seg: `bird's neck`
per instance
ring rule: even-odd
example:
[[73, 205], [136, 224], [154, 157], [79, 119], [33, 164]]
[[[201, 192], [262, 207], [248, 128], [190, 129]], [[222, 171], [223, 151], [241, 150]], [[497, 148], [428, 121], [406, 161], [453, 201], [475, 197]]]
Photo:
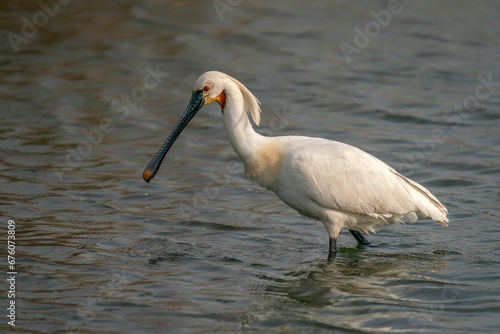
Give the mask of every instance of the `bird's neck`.
[[258, 148], [266, 142], [269, 138], [258, 134], [253, 128], [251, 123], [245, 106], [243, 97], [239, 89], [234, 85], [230, 85], [225, 89], [226, 101], [224, 108], [222, 109], [223, 117], [223, 122], [231, 145], [242, 161], [246, 164], [250, 162], [256, 158]]
[[257, 133], [253, 128], [243, 102], [243, 98], [239, 90], [232, 92], [226, 91], [227, 97], [225, 106], [223, 109], [223, 122], [230, 142], [233, 148], [245, 165], [245, 174], [251, 179], [257, 182], [262, 186], [271, 190], [276, 190], [276, 183], [282, 170], [283, 149], [279, 140], [277, 137], [266, 137]]

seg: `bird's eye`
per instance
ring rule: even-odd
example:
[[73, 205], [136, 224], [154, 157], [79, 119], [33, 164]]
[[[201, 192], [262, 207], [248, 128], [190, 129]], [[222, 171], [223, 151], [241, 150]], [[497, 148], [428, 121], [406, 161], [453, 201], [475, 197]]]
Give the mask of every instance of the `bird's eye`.
[[203, 88], [205, 92], [208, 92], [210, 89], [210, 87], [208, 86], [206, 86]]

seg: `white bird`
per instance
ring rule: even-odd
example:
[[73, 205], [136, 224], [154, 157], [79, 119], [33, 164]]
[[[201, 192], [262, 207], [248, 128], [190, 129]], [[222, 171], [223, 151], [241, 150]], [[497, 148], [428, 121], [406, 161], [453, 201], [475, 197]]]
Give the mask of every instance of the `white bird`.
[[329, 236], [329, 261], [333, 261], [336, 255], [336, 241], [340, 231], [344, 227], [348, 229], [360, 244], [370, 244], [361, 233], [374, 232], [374, 229], [391, 223], [400, 223], [404, 219], [414, 223], [417, 219], [430, 218], [447, 227], [447, 209], [424, 187], [400, 174], [394, 169], [373, 156], [357, 148], [344, 143], [318, 138], [295, 136], [265, 137], [254, 131], [249, 118], [250, 115], [257, 126], [260, 122], [260, 103], [246, 87], [235, 79], [221, 72], [209, 71], [200, 76], [195, 84], [191, 99], [185, 111], [162, 146], [144, 171], [143, 176], [147, 183], [153, 178], [170, 147], [187, 124], [202, 107], [214, 101], [218, 102], [221, 108], [223, 122], [231, 145], [245, 165], [245, 174], [263, 187], [275, 192], [281, 200], [304, 216], [321, 221], [324, 225]]

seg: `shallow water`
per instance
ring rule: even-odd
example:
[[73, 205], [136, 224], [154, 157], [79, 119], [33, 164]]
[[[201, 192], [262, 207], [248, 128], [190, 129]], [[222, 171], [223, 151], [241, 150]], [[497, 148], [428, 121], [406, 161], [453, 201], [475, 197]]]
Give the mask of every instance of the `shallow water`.
[[[25, 333], [50, 332], [151, 332], [204, 333], [213, 332], [464, 333], [495, 332], [500, 326], [500, 244], [499, 175], [500, 44], [499, 3], [491, 1], [404, 2], [381, 26], [370, 12], [389, 11], [387, 1], [354, 2], [284, 1], [267, 4], [224, 0], [226, 12], [217, 12], [212, 2], [149, 1], [69, 2], [45, 21], [38, 4], [25, 1], [2, 2], [0, 13], [1, 46], [0, 117], [2, 248], [6, 249], [8, 219], [16, 222], [16, 330]], [[155, 179], [149, 185], [142, 180], [142, 170], [164, 140], [187, 103], [193, 83], [203, 71], [220, 70], [240, 79], [264, 104], [260, 132], [267, 135], [298, 134], [340, 140], [364, 149], [430, 189], [451, 212], [448, 229], [427, 219], [410, 225], [388, 226], [368, 238], [375, 247], [358, 248], [348, 232], [340, 233], [338, 258], [333, 265], [326, 262], [328, 239], [321, 223], [303, 219], [274, 195], [244, 178], [243, 166], [227, 141], [217, 105], [205, 107], [176, 142]], [[344, 42], [356, 47], [358, 51], [346, 58], [338, 45]], [[15, 49], [7, 36], [10, 31], [25, 39]], [[36, 34], [24, 27], [22, 18], [39, 23]], [[357, 37], [354, 28], [371, 29], [369, 39]], [[0, 330], [13, 330], [4, 314]], [[10, 300], [5, 292], [1, 298], [5, 315]]]

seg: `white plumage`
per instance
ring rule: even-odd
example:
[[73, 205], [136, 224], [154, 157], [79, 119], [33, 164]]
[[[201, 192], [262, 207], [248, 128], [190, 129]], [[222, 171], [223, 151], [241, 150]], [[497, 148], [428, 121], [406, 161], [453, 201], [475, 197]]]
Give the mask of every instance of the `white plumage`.
[[358, 241], [367, 244], [367, 240], [358, 232], [374, 232], [375, 228], [405, 220], [412, 222], [422, 218], [431, 218], [446, 226], [448, 210], [427, 189], [402, 175], [388, 165], [369, 154], [355, 147], [342, 143], [319, 138], [296, 136], [266, 137], [255, 132], [250, 122], [249, 115], [258, 126], [260, 119], [260, 103], [242, 84], [233, 78], [220, 72], [211, 71], [200, 76], [195, 85], [192, 98], [185, 112], [162, 147], [145, 170], [144, 177], [147, 182], [154, 176], [170, 146], [197, 111], [204, 105], [216, 101], [221, 105], [223, 122], [231, 145], [244, 163], [246, 175], [264, 187], [275, 192], [280, 199], [302, 215], [322, 221], [330, 237], [330, 247], [329, 258], [333, 260], [336, 253], [336, 239], [342, 227], [348, 228]]

